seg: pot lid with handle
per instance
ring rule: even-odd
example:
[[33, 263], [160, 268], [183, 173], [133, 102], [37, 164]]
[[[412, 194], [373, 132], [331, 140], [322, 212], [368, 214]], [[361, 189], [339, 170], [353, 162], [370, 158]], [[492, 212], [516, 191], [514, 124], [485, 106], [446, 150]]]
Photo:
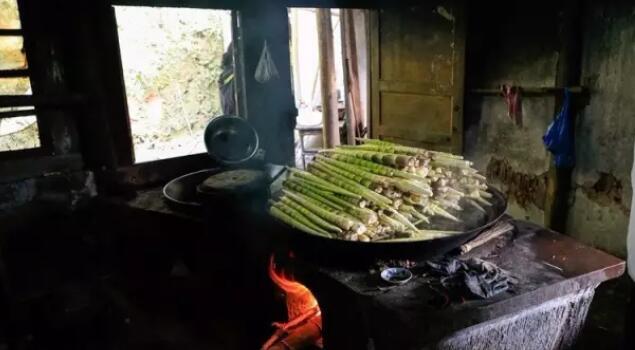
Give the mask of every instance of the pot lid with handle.
[[259, 137], [255, 129], [250, 125], [246, 119], [232, 115], [224, 115], [215, 118], [210, 121], [205, 129], [204, 138], [206, 148], [209, 155], [222, 164], [229, 165], [236, 165], [247, 161], [255, 156], [259, 148]]

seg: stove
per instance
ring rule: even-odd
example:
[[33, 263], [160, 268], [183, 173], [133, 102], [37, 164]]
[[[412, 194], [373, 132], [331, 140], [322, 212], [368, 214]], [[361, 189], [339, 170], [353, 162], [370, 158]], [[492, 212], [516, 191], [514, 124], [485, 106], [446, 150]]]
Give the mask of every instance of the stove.
[[596, 287], [603, 281], [620, 276], [624, 271], [624, 262], [598, 250], [585, 246], [566, 236], [526, 222], [514, 221], [516, 229], [458, 257], [464, 260], [475, 258], [491, 263], [507, 271], [514, 280], [514, 287], [491, 298], [483, 299], [468, 296], [463, 298], [447, 298], [447, 291], [431, 283], [425, 275], [425, 261], [392, 261], [393, 264], [409, 264], [415, 278], [403, 285], [388, 285], [379, 278], [379, 265], [361, 269], [341, 268], [313, 263], [298, 257], [290, 260], [294, 271], [294, 280], [309, 289], [317, 300], [321, 314], [323, 345], [326, 349], [505, 349], [513, 348], [534, 349], [564, 349], [573, 345], [583, 324]]

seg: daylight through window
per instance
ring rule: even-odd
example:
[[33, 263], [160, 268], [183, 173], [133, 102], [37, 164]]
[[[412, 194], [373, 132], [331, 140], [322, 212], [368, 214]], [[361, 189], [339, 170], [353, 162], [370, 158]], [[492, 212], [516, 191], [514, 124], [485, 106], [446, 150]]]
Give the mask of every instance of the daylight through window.
[[[0, 95], [28, 95], [32, 93], [27, 67], [27, 62], [22, 35], [19, 29], [21, 28], [19, 14], [16, 0], [0, 0]], [[12, 151], [36, 148], [40, 147], [40, 140], [37, 120], [33, 107], [9, 107], [0, 109], [0, 152]]]
[[115, 6], [126, 93], [136, 162], [143, 162], [204, 152], [203, 131], [209, 120], [216, 116], [233, 111], [233, 60], [231, 52], [231, 12], [224, 10]]

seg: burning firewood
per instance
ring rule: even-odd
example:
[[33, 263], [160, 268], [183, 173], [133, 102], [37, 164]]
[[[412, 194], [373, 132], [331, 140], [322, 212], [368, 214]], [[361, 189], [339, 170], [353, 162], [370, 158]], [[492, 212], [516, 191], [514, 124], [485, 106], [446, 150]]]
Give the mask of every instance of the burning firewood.
[[322, 348], [321, 341], [322, 336], [321, 321], [321, 316], [314, 316], [302, 323], [295, 328], [283, 338], [273, 343], [270, 347], [262, 349], [275, 350], [296, 350], [305, 349], [312, 346]]
[[286, 277], [283, 273], [276, 271], [275, 264], [272, 256], [270, 261], [269, 270], [269, 275], [272, 280], [285, 294], [288, 318], [288, 322], [277, 322], [272, 325], [277, 328], [273, 335], [265, 342], [261, 348], [263, 350], [283, 349], [290, 350], [302, 349], [311, 346], [320, 346], [321, 342], [321, 311], [317, 301], [309, 289], [305, 286], [298, 282]]
[[316, 308], [307, 312], [295, 319], [291, 320], [287, 323], [273, 323], [278, 328], [262, 347], [261, 350], [286, 349], [292, 349], [297, 350], [306, 348], [310, 346], [316, 346], [321, 347], [321, 340], [322, 336], [321, 331], [322, 323], [319, 308]]

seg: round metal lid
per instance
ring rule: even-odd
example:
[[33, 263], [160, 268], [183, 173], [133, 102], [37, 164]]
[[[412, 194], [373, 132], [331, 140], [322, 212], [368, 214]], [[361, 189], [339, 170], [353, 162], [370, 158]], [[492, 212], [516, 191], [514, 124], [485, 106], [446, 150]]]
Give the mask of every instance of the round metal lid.
[[208, 154], [222, 164], [238, 164], [246, 161], [250, 159], [257, 153], [259, 146], [259, 138], [256, 131], [245, 119], [231, 115], [224, 115], [215, 118], [209, 122], [205, 130], [204, 137], [205, 144]]

